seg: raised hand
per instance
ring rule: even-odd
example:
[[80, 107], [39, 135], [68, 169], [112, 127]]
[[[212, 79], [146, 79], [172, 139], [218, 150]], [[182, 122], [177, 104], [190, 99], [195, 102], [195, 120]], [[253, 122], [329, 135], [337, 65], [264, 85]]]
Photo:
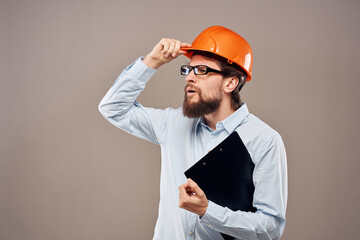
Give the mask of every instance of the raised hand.
[[164, 64], [169, 62], [177, 57], [181, 54], [183, 54], [187, 52], [184, 50], [179, 49], [185, 47], [189, 47], [192, 45], [184, 42], [180, 42], [179, 40], [168, 38], [162, 38], [156, 45], [152, 50], [143, 60], [144, 63], [150, 67], [156, 69], [163, 65]]

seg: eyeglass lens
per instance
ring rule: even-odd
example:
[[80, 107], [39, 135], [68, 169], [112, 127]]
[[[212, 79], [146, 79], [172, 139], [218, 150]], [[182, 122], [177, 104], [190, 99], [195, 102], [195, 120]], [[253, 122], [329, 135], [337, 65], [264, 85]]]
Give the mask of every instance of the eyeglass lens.
[[203, 75], [207, 73], [208, 71], [208, 70], [207, 66], [201, 65], [197, 66], [193, 66], [185, 65], [181, 67], [181, 74], [183, 75], [187, 75], [194, 69], [195, 76], [196, 75]]

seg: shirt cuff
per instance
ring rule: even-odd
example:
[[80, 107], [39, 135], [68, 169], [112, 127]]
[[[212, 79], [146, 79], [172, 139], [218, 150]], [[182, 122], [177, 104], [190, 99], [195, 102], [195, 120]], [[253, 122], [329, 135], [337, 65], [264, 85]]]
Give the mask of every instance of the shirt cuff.
[[125, 68], [118, 77], [114, 83], [113, 82], [112, 88], [116, 89], [122, 86], [119, 86], [125, 84], [130, 81], [131, 81], [131, 86], [129, 89], [133, 91], [136, 90], [143, 90], [146, 84], [156, 71], [156, 69], [153, 69], [147, 66], [142, 60], [145, 57], [139, 57], [139, 58]]
[[226, 212], [226, 208], [223, 207], [212, 202], [213, 201], [208, 201], [208, 207], [206, 213], [201, 217], [199, 222], [204, 224], [216, 230], [218, 225], [219, 226], [220, 226], [222, 222]]
[[153, 74], [158, 70], [156, 69], [151, 68], [145, 64], [142, 60], [145, 58], [143, 57], [139, 57], [131, 66], [130, 64], [131, 74], [132, 76], [140, 79], [150, 79]]

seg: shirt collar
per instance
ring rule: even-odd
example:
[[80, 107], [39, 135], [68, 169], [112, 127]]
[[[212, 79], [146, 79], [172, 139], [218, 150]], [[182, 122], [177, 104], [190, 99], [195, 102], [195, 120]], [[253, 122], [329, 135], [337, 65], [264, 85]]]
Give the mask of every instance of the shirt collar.
[[[229, 134], [233, 132], [244, 120], [244, 119], [248, 117], [249, 113], [246, 103], [242, 103], [242, 105], [233, 113], [228, 117], [222, 121], [218, 122], [216, 125], [217, 130], [220, 128], [225, 128]], [[210, 130], [210, 127], [207, 126], [203, 118], [203, 117], [197, 119], [197, 126], [198, 128], [201, 124], [202, 125]]]

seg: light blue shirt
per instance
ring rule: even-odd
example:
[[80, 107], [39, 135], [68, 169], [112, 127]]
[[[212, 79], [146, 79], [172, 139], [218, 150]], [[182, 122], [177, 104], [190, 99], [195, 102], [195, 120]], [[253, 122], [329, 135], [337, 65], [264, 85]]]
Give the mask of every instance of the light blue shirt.
[[[209, 128], [201, 118], [189, 119], [182, 114], [182, 108], [175, 109], [169, 108], [163, 110], [144, 107], [135, 100], [156, 70], [147, 67], [139, 58], [124, 70], [99, 104], [99, 110], [110, 123], [137, 137], [159, 144], [161, 148], [161, 174], [159, 211], [153, 239], [159, 240], [222, 239], [220, 232], [228, 234], [240, 239], [278, 239], [284, 231], [287, 199], [287, 168], [285, 148], [282, 139], [278, 133], [248, 111], [247, 104], [243, 105], [229, 117], [222, 121], [217, 123], [215, 131]], [[254, 187], [253, 206], [257, 209], [256, 213], [239, 211], [234, 211], [210, 201], [205, 215], [201, 218], [195, 214], [180, 208], [178, 202], [179, 196], [178, 187], [186, 182], [185, 171], [223, 140], [233, 132], [237, 131], [244, 143], [255, 165], [253, 176]]]

